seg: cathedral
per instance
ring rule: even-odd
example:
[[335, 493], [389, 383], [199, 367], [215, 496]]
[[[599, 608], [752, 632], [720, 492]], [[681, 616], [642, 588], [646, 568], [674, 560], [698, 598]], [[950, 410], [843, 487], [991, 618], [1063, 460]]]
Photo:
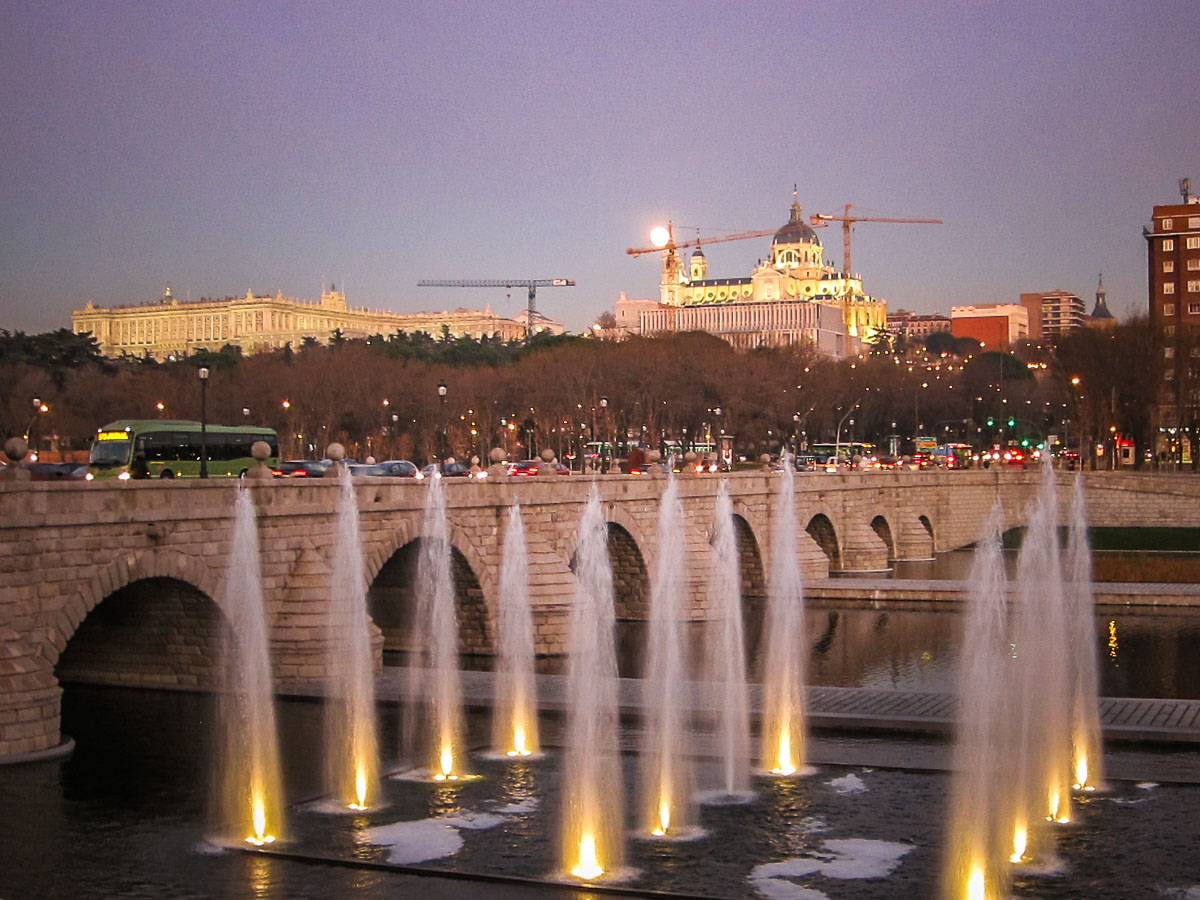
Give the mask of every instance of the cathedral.
[[[672, 243], [664, 250], [659, 304], [630, 300], [618, 301], [618, 319], [632, 325], [635, 316], [651, 328], [666, 322], [682, 323], [706, 319], [729, 320], [730, 316], [673, 316], [663, 308], [724, 307], [751, 305], [762, 314], [734, 317], [742, 323], [741, 335], [734, 346], [776, 346], [795, 342], [793, 335], [771, 333], [771, 322], [804, 321], [805, 327], [825, 331], [831, 327], [829, 317], [811, 306], [834, 308], [840, 315], [840, 325], [842, 352], [835, 355], [853, 352], [851, 344], [874, 341], [886, 328], [886, 303], [864, 293], [861, 276], [838, 271], [824, 260], [822, 244], [814, 229], [805, 222], [799, 200], [793, 199], [788, 222], [774, 233], [768, 258], [759, 260], [749, 277], [709, 278], [707, 261], [701, 245], [696, 246], [686, 263]], [[755, 319], [763, 326], [758, 340], [747, 339], [744, 325]], [[621, 303], [640, 305], [626, 309], [622, 317]], [[824, 349], [828, 336], [814, 341]], [[794, 315], [780, 315], [793, 306]], [[649, 332], [641, 328], [630, 328], [644, 334]]]

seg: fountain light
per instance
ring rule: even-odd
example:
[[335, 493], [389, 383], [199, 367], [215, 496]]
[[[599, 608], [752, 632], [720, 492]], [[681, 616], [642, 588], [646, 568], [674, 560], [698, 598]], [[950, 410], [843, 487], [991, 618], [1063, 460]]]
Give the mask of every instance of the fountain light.
[[653, 836], [661, 837], [666, 835], [669, 829], [670, 823], [670, 800], [665, 796], [660, 799], [659, 814], [659, 823], [651, 832]]
[[355, 775], [355, 791], [356, 801], [348, 804], [348, 808], [358, 811], [362, 811], [367, 809], [367, 777], [365, 769], [361, 764], [356, 766]]
[[532, 752], [527, 746], [526, 733], [523, 723], [518, 720], [513, 724], [513, 747], [505, 753], [510, 757], [523, 757], [530, 756]]
[[1070, 817], [1061, 811], [1061, 796], [1059, 791], [1055, 788], [1051, 788], [1048, 799], [1049, 801], [1049, 813], [1046, 817], [1046, 821], [1064, 824], [1070, 822]]
[[776, 768], [771, 768], [771, 773], [775, 775], [788, 776], [793, 775], [797, 772], [797, 768], [792, 758], [790, 735], [785, 723], [780, 733]]
[[1028, 836], [1026, 827], [1022, 824], [1017, 826], [1014, 831], [1013, 848], [1013, 852], [1009, 858], [1010, 862], [1015, 863], [1020, 863], [1024, 858], [1025, 851], [1027, 847], [1027, 840]]
[[260, 789], [256, 789], [252, 794], [251, 798], [253, 834], [245, 839], [246, 843], [259, 847], [275, 842], [275, 837], [267, 832], [266, 825], [266, 807], [265, 800]]
[[983, 870], [978, 864], [974, 864], [968, 876], [965, 896], [967, 900], [985, 900], [986, 895], [985, 888], [985, 879]]
[[604, 874], [604, 870], [599, 864], [597, 859], [594, 834], [590, 832], [583, 832], [580, 841], [578, 864], [569, 871], [572, 875], [585, 880], [593, 880]]
[[1081, 791], [1090, 792], [1095, 790], [1095, 786], [1088, 783], [1088, 763], [1086, 753], [1080, 752], [1076, 758], [1075, 769], [1075, 775], [1076, 781], [1072, 786], [1074, 790]]

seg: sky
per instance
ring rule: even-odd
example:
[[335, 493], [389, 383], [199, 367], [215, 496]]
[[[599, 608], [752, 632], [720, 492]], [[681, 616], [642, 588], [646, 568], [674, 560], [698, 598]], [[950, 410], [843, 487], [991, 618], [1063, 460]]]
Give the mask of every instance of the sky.
[[[629, 246], [647, 246], [650, 227], [671, 220], [678, 238], [774, 228], [786, 223], [794, 184], [806, 216], [814, 212], [944, 219], [943, 225], [862, 223], [854, 231], [853, 262], [868, 292], [896, 308], [947, 315], [952, 304], [1015, 302], [1022, 291], [1069, 290], [1091, 300], [1101, 270], [1114, 314], [1133, 315], [1146, 307], [1146, 249], [1141, 233], [1154, 204], [1178, 202], [1178, 178], [1192, 176], [1200, 190], [1200, 6], [1193, 0], [1141, 3], [1035, 0], [928, 2], [621, 2], [206, 2], [28, 1], [0, 7], [0, 327], [34, 333], [69, 326], [73, 308], [153, 301], [169, 285], [179, 298], [277, 293], [313, 301], [330, 282], [344, 289], [352, 306], [410, 312], [485, 306], [511, 316], [525, 307], [524, 290], [417, 288], [421, 278], [572, 278], [577, 286], [539, 290], [538, 309], [577, 332], [626, 295], [658, 298], [659, 258], [626, 256]], [[709, 277], [745, 277], [769, 251], [769, 237], [708, 245]], [[821, 232], [828, 260], [841, 264], [841, 232], [837, 226]]]

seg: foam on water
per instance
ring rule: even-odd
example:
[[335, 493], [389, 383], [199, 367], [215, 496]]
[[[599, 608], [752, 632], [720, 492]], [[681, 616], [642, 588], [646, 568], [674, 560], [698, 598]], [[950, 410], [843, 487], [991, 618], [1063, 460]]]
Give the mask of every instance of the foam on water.
[[851, 773], [841, 777], [832, 780], [826, 783], [840, 794], [854, 794], [866, 792], [868, 789], [864, 781], [856, 774]]
[[892, 874], [906, 855], [915, 849], [914, 845], [868, 839], [851, 838], [822, 841], [822, 849], [803, 856], [758, 866], [752, 870], [749, 879], [751, 884], [763, 897], [787, 899], [826, 896], [794, 883], [791, 879], [817, 874], [825, 877], [845, 880], [882, 878]]

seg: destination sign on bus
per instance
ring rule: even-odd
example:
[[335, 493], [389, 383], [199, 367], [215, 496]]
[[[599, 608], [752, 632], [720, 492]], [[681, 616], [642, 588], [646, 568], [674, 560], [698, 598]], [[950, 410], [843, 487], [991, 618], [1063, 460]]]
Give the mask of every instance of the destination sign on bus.
[[128, 432], [121, 430], [115, 430], [113, 431], [104, 431], [98, 432], [96, 439], [100, 441], [125, 440], [129, 438]]

